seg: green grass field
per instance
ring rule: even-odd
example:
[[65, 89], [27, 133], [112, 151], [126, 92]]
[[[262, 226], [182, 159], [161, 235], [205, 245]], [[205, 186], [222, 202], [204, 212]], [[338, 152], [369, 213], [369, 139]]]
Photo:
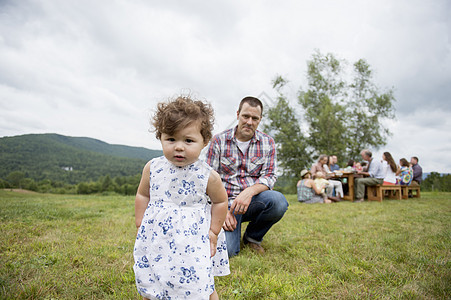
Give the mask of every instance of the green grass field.
[[[450, 299], [451, 292], [451, 193], [422, 193], [422, 199], [386, 200], [381, 203], [373, 202], [304, 205], [297, 202], [295, 195], [287, 195], [290, 205], [285, 217], [266, 235], [263, 245], [267, 251], [263, 257], [245, 249], [231, 260], [231, 275], [217, 278], [216, 285], [221, 299], [320, 299], [324, 298], [343, 299], [379, 298], [412, 299]], [[134, 217], [134, 196], [96, 196], [54, 195], [0, 191], [0, 299], [141, 299], [135, 290], [132, 254], [135, 234]]]

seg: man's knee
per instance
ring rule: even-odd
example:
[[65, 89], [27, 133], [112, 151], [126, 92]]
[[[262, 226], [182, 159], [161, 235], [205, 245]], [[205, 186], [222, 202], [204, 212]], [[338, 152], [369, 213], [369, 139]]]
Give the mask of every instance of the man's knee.
[[289, 205], [284, 195], [281, 193], [277, 191], [271, 190], [267, 190], [269, 191], [265, 191], [266, 195], [264, 195], [270, 199], [270, 201], [268, 201], [272, 207], [273, 212], [278, 215], [283, 215], [287, 210]]

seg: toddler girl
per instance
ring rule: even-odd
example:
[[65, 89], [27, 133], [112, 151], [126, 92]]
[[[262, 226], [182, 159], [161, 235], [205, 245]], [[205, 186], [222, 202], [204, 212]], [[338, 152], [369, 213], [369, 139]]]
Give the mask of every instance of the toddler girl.
[[410, 185], [412, 181], [413, 175], [413, 171], [408, 161], [404, 158], [403, 158], [399, 160], [400, 164], [398, 170], [395, 174], [399, 177], [398, 182], [398, 184], [405, 185]]
[[180, 97], [166, 103], [159, 103], [153, 121], [157, 138], [161, 141], [164, 156], [153, 159], [145, 165], [135, 200], [135, 220], [138, 231], [134, 249], [134, 268], [136, 283], [139, 292], [144, 299], [218, 299], [214, 284], [214, 276], [230, 274], [224, 233], [222, 227], [227, 213], [228, 197], [219, 176], [210, 166], [198, 159], [202, 149], [207, 145], [212, 135], [213, 119], [213, 111], [210, 105], [184, 97]]
[[363, 167], [361, 163], [359, 162], [355, 162], [355, 166], [354, 168], [357, 172], [362, 171], [363, 171]]
[[324, 203], [329, 203], [331, 202], [328, 198], [327, 194], [325, 193], [325, 189], [329, 184], [328, 180], [324, 178], [326, 177], [325, 172], [319, 171], [315, 173], [315, 177], [314, 182], [317, 188], [317, 189], [321, 191], [321, 194], [320, 194], [323, 198]]

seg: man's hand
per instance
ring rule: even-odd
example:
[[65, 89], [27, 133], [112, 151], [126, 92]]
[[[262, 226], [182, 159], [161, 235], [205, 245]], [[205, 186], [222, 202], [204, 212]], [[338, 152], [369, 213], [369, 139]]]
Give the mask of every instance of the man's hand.
[[235, 230], [237, 225], [237, 221], [233, 213], [232, 213], [230, 209], [227, 213], [225, 221], [223, 227], [224, 230], [229, 231], [233, 231]]
[[250, 188], [243, 190], [234, 200], [232, 204], [231, 203], [230, 212], [231, 212], [235, 214], [245, 214], [248, 208], [254, 194], [252, 192]]

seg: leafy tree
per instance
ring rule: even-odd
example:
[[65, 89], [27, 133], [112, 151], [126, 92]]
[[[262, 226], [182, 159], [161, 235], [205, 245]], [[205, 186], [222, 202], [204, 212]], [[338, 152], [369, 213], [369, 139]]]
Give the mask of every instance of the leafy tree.
[[[361, 59], [354, 63], [351, 76], [345, 71], [346, 61], [337, 59], [334, 55], [329, 53], [325, 55], [316, 50], [308, 64], [308, 91], [300, 91], [299, 102], [305, 111], [305, 120], [309, 128], [308, 142], [314, 148], [316, 156], [322, 153], [333, 154], [343, 157], [356, 159], [363, 148], [377, 148], [385, 143], [386, 139], [390, 133], [383, 123], [384, 119], [394, 118], [394, 111], [393, 102], [395, 101], [392, 89], [382, 94], [372, 80], [372, 71], [369, 64], [365, 60]], [[353, 79], [348, 83], [348, 77]]]
[[[273, 86], [279, 94], [277, 105], [269, 110], [268, 114], [269, 124], [267, 130], [273, 135], [278, 146], [278, 158], [285, 174], [297, 175], [301, 167], [309, 165], [320, 154], [335, 154], [344, 161], [350, 159], [358, 159], [360, 151], [365, 148], [377, 148], [385, 144], [386, 139], [390, 133], [383, 121], [394, 117], [394, 98], [392, 89], [382, 93], [372, 81], [372, 71], [369, 65], [365, 60], [361, 59], [354, 63], [351, 71], [347, 68], [348, 64], [345, 60], [341, 60], [329, 53], [325, 55], [316, 50], [307, 64], [307, 89], [299, 91], [297, 111], [301, 111], [302, 115], [297, 115], [281, 91], [287, 80], [279, 76], [273, 81]], [[303, 133], [299, 128], [308, 128]]]
[[38, 190], [38, 186], [34, 180], [30, 178], [24, 178], [21, 182], [20, 184], [22, 188], [27, 190], [36, 191]]
[[389, 130], [383, 124], [383, 119], [393, 119], [395, 116], [393, 103], [395, 100], [392, 88], [382, 94], [372, 81], [372, 71], [368, 63], [364, 60], [360, 59], [353, 65], [354, 69], [354, 76], [353, 81], [350, 85], [350, 90], [349, 101], [346, 101], [346, 120], [347, 153], [350, 158], [357, 158], [362, 148], [377, 147], [386, 144], [386, 139], [390, 134]]
[[0, 189], [7, 188], [11, 187], [10, 186], [10, 185], [7, 181], [0, 179]]
[[113, 182], [110, 177], [111, 176], [107, 175], [101, 179], [101, 190], [104, 191], [110, 191], [114, 189]]
[[18, 188], [22, 188], [21, 183], [21, 181], [25, 178], [25, 174], [22, 172], [18, 171], [14, 171], [10, 173], [9, 174], [6, 179], [10, 184], [13, 187]]
[[331, 54], [324, 56], [317, 52], [313, 55], [313, 59], [307, 63], [308, 69], [307, 80], [308, 78], [308, 91], [301, 91], [298, 100], [304, 110], [304, 120], [308, 126], [308, 135], [306, 138], [309, 145], [313, 150], [315, 157], [322, 153], [343, 155], [345, 149], [344, 136], [345, 132], [344, 119], [344, 108], [340, 103], [345, 95], [345, 83], [341, 77], [342, 69], [342, 63]]
[[77, 194], [89, 194], [90, 192], [88, 184], [84, 182], [82, 182], [78, 184], [77, 187], [76, 192], [77, 190]]
[[436, 172], [431, 172], [426, 179], [422, 182], [421, 187], [422, 190], [429, 191], [451, 192], [451, 174], [440, 174]]
[[273, 80], [273, 86], [279, 93], [276, 106], [270, 108], [266, 113], [269, 123], [264, 125], [264, 131], [274, 137], [277, 149], [277, 157], [284, 176], [296, 176], [301, 173], [299, 172], [310, 164], [310, 155], [307, 149], [306, 142], [301, 130], [299, 122], [294, 110], [290, 107], [288, 102], [282, 91], [283, 86], [287, 83], [280, 75], [277, 78]]

